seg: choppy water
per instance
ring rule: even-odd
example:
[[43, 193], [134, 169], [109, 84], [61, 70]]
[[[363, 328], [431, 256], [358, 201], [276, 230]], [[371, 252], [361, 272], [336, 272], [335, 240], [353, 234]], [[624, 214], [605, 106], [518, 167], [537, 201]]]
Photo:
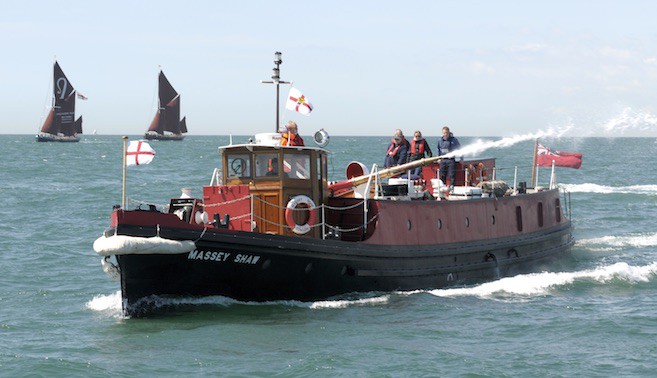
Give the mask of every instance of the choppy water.
[[[104, 274], [91, 245], [108, 224], [111, 207], [121, 200], [121, 138], [117, 136], [86, 136], [77, 144], [35, 143], [32, 136], [0, 136], [0, 252], [0, 376], [80, 376], [87, 377], [126, 376], [486, 376], [654, 376], [657, 366], [657, 180], [655, 173], [657, 146], [655, 139], [591, 138], [543, 140], [544, 144], [561, 150], [583, 152], [585, 161], [581, 170], [558, 168], [559, 181], [570, 190], [576, 241], [572, 255], [549, 272], [538, 272], [474, 286], [424, 291], [363, 295], [346, 300], [317, 302], [240, 303], [224, 297], [180, 300], [176, 310], [147, 319], [128, 319], [121, 317], [119, 285]], [[217, 145], [226, 144], [229, 138], [192, 136], [181, 142], [152, 142], [157, 154], [152, 164], [128, 170], [129, 197], [164, 204], [184, 187], [192, 187], [198, 195], [217, 165]], [[328, 148], [335, 152], [330, 166], [333, 179], [341, 179], [346, 162], [381, 163], [387, 137], [333, 137]], [[499, 167], [520, 166], [520, 175], [529, 176], [533, 141], [527, 140], [508, 147], [486, 149], [481, 156], [497, 157]], [[512, 168], [498, 174], [512, 182]], [[462, 145], [476, 143], [473, 138], [461, 138]], [[547, 183], [547, 169], [538, 176]]]

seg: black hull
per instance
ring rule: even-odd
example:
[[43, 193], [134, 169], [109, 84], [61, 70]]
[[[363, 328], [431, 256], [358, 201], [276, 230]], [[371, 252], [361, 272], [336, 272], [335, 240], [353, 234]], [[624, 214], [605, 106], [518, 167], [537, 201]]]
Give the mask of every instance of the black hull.
[[183, 140], [185, 136], [181, 134], [150, 134], [148, 133], [144, 135], [144, 139], [149, 140], [174, 141], [181, 141]]
[[79, 142], [80, 138], [76, 136], [65, 136], [47, 135], [41, 134], [36, 136], [36, 141], [39, 142], [61, 142], [68, 143]]
[[[540, 266], [566, 253], [574, 242], [569, 221], [551, 230], [511, 238], [429, 246], [389, 246], [328, 240], [300, 239], [296, 237], [216, 230], [206, 232], [201, 240], [196, 242], [197, 249], [189, 253], [168, 255], [161, 254], [141, 255], [132, 254], [116, 256], [121, 274], [121, 286], [125, 314], [132, 316], [141, 316], [149, 313], [149, 296], [188, 297], [219, 295], [245, 301], [293, 300], [314, 301], [354, 292], [382, 292], [398, 290], [431, 289], [484, 281], [536, 270]], [[196, 240], [200, 236], [198, 231], [179, 229], [160, 229], [160, 235], [167, 239]], [[153, 236], [156, 230], [142, 227], [120, 226], [117, 233], [135, 236]]]

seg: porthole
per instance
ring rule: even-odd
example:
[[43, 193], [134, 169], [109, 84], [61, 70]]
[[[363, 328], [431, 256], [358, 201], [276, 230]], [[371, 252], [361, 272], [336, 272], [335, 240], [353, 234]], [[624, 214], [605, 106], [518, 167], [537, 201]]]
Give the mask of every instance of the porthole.
[[465, 220], [465, 226], [467, 227], [471, 226], [470, 225], [469, 217], [466, 217]]
[[520, 206], [519, 206], [516, 206], [516, 218], [517, 228], [518, 232], [522, 232], [523, 230], [522, 209]]
[[407, 229], [410, 230], [411, 230], [412, 226], [412, 224], [410, 220], [407, 220]]
[[343, 275], [351, 276], [355, 276], [356, 272], [355, 271], [352, 267], [348, 266], [343, 266], [341, 273]]
[[437, 223], [437, 227], [439, 230], [442, 229], [442, 220], [440, 219], [438, 219]]
[[494, 225], [496, 221], [495, 217], [493, 214], [491, 217], [491, 224], [492, 224]]

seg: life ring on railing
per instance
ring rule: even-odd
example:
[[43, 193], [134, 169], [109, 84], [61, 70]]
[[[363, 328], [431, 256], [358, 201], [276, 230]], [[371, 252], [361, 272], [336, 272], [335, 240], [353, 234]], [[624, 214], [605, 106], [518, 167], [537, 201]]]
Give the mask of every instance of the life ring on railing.
[[479, 183], [487, 180], [487, 174], [485, 165], [480, 162], [475, 165], [471, 164], [468, 166], [469, 174], [469, 181], [471, 186], [475, 186]]
[[[290, 200], [287, 204], [285, 214], [286, 223], [295, 234], [305, 234], [310, 231], [316, 222], [317, 214], [317, 209], [312, 199], [305, 195], [297, 195]], [[294, 219], [293, 214], [294, 212], [300, 210], [296, 208], [299, 205], [305, 205], [309, 213], [308, 219], [305, 224], [297, 224]]]

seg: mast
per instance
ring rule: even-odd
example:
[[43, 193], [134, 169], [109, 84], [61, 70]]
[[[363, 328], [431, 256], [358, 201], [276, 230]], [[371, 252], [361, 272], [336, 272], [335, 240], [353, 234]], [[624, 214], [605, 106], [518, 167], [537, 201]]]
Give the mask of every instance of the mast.
[[276, 95], [275, 124], [275, 128], [274, 132], [277, 133], [279, 132], [280, 118], [280, 84], [290, 84], [290, 82], [282, 81], [280, 79], [280, 65], [282, 62], [282, 52], [275, 52], [275, 57], [274, 62], [275, 66], [272, 71], [272, 81], [265, 81], [261, 80], [261, 83], [276, 84]]
[[537, 160], [538, 140], [539, 139], [535, 139], [534, 147], [533, 160], [532, 168], [531, 181], [531, 185], [534, 186], [536, 170]]

